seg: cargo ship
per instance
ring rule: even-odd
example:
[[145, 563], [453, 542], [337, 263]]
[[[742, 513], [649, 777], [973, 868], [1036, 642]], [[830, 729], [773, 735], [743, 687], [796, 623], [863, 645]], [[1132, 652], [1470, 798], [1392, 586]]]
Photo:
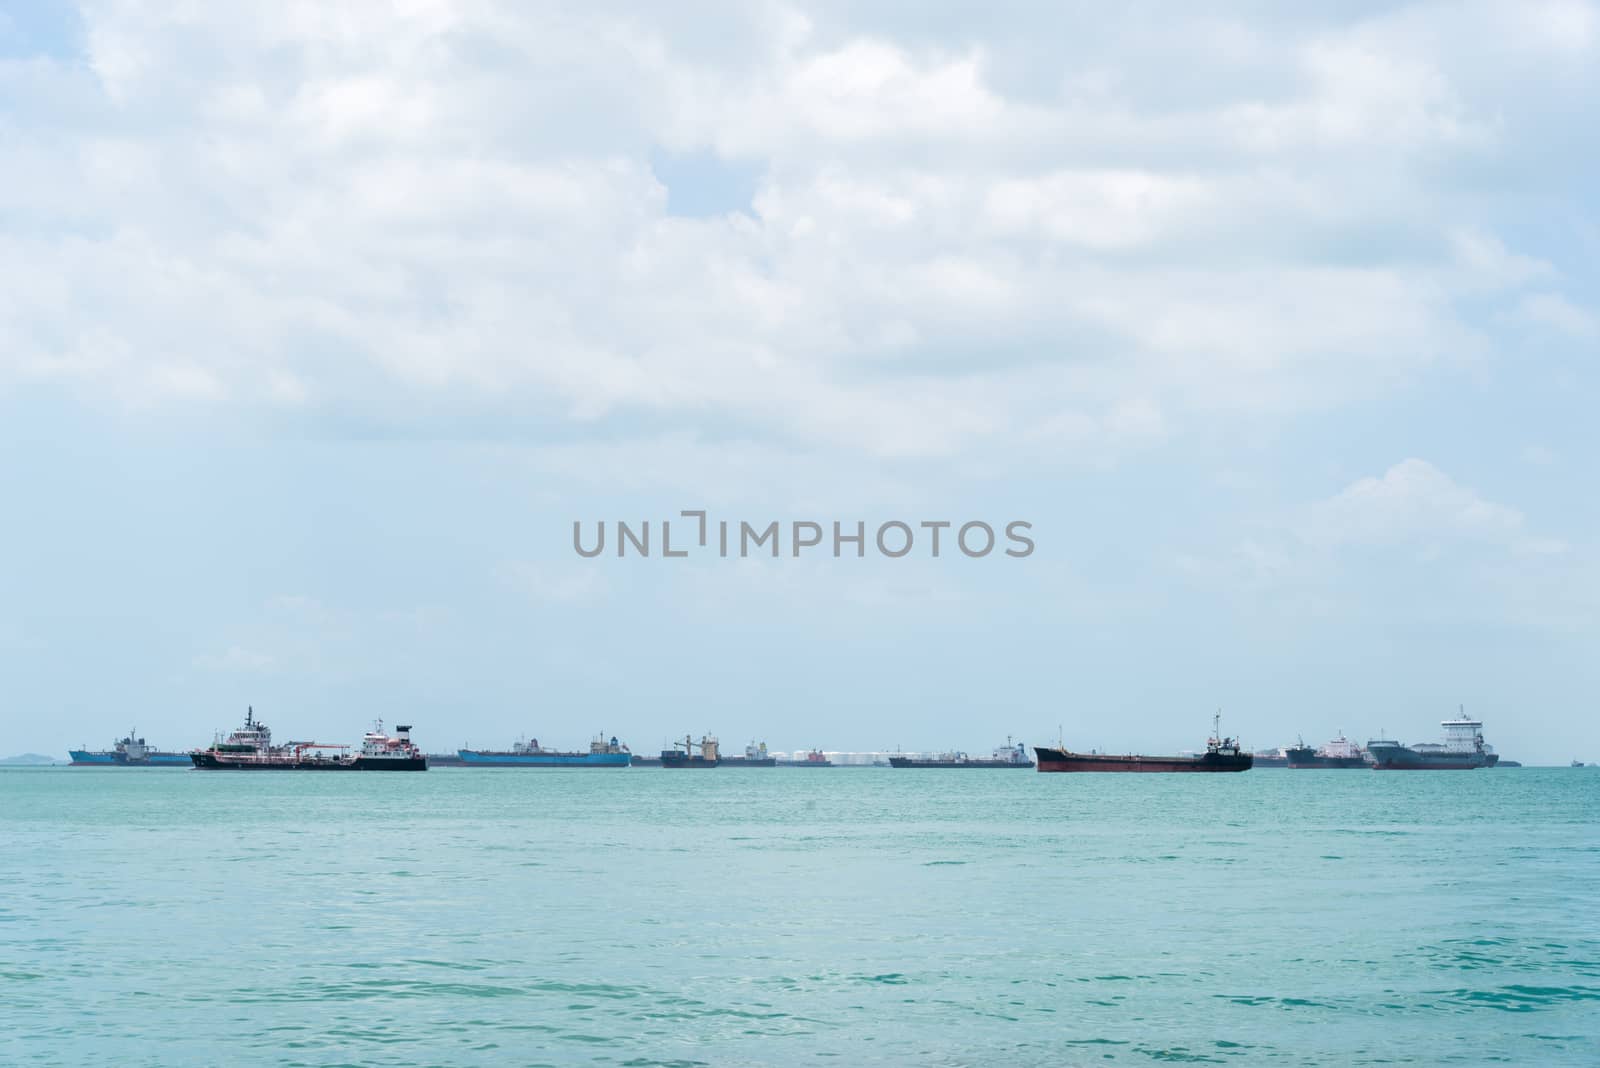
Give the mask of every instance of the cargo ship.
[[[692, 768], [714, 768], [720, 764], [717, 740], [712, 736], [704, 735], [699, 743], [693, 743], [691, 735], [686, 735], [683, 743], [674, 742], [671, 747], [661, 750], [659, 758], [632, 756], [631, 764], [637, 767]], [[698, 745], [699, 755], [693, 752]]]
[[795, 755], [786, 759], [775, 759], [775, 765], [782, 767], [824, 768], [834, 766], [832, 761], [820, 750], [814, 749], [806, 752], [796, 751]]
[[188, 752], [163, 751], [148, 746], [145, 739], [134, 730], [114, 744], [113, 750], [89, 751], [86, 744], [82, 749], [68, 751], [72, 764], [80, 766], [106, 765], [140, 767], [190, 767], [192, 762]]
[[1299, 742], [1296, 746], [1286, 748], [1287, 766], [1292, 769], [1365, 769], [1368, 765], [1365, 752], [1359, 746], [1345, 738], [1341, 731], [1339, 736], [1316, 749]]
[[218, 737], [209, 749], [193, 751], [190, 756], [194, 768], [205, 770], [423, 771], [427, 769], [427, 758], [410, 741], [410, 725], [397, 725], [395, 736], [384, 733], [380, 719], [372, 731], [367, 732], [358, 751], [351, 755], [349, 745], [332, 743], [292, 742], [274, 747], [268, 725], [254, 719], [253, 707], [248, 710], [245, 723], [225, 739]]
[[1009, 738], [1006, 746], [996, 748], [991, 757], [973, 757], [963, 752], [954, 752], [925, 757], [921, 756], [896, 755], [889, 758], [890, 766], [896, 768], [962, 768], [1009, 769], [1032, 768], [1035, 763], [1027, 756], [1025, 744], [1020, 743], [1012, 744]]
[[1035, 748], [1039, 772], [1241, 772], [1251, 769], [1254, 761], [1253, 754], [1243, 751], [1240, 740], [1220, 735], [1220, 713], [1214, 720], [1214, 726], [1204, 753], [1173, 756], [1117, 755], [1096, 752], [1082, 753], [1069, 751], [1064, 748]]
[[728, 767], [774, 767], [777, 763], [776, 757], [769, 754], [765, 741], [757, 744], [753, 740], [745, 749], [743, 756], [723, 756], [719, 758], [719, 766]]
[[1257, 769], [1264, 768], [1286, 768], [1290, 766], [1287, 747], [1280, 747], [1276, 749], [1258, 750], [1253, 755], [1253, 767]]
[[535, 768], [570, 767], [590, 768], [629, 767], [631, 754], [627, 746], [620, 743], [614, 735], [608, 741], [603, 733], [591, 741], [588, 752], [566, 752], [542, 748], [536, 738], [528, 742], [518, 741], [508, 750], [499, 751], [460, 749], [457, 754], [462, 765]]
[[1368, 741], [1366, 748], [1368, 764], [1379, 770], [1466, 770], [1495, 766], [1499, 759], [1491, 747], [1484, 742], [1481, 721], [1465, 718], [1464, 707], [1457, 718], [1441, 721], [1444, 737], [1443, 743], [1424, 743], [1406, 746], [1396, 741], [1381, 738]]

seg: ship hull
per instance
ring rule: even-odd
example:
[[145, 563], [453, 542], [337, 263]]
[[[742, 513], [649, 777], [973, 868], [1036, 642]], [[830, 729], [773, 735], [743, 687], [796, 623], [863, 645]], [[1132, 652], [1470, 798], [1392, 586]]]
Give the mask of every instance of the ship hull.
[[192, 762], [189, 754], [159, 751], [148, 752], [146, 758], [139, 760], [130, 760], [123, 754], [112, 751], [92, 751], [68, 750], [72, 765], [81, 766], [169, 767], [190, 767]]
[[629, 766], [630, 756], [626, 753], [523, 753], [462, 750], [457, 751], [461, 763], [468, 766], [484, 766], [530, 768], [604, 768]]
[[1375, 770], [1471, 770], [1488, 766], [1486, 762], [1467, 759], [1415, 759], [1393, 758], [1376, 762], [1371, 765]]
[[1483, 753], [1474, 752], [1424, 752], [1405, 746], [1388, 744], [1377, 746], [1368, 745], [1368, 761], [1375, 770], [1470, 770], [1491, 765]]
[[1254, 764], [1253, 754], [1206, 754], [1194, 757], [1091, 754], [1076, 753], [1061, 749], [1035, 748], [1039, 772], [1177, 773], [1196, 772], [1239, 772], [1249, 770]]
[[708, 760], [702, 757], [686, 757], [680, 754], [675, 757], [663, 753], [660, 763], [661, 767], [671, 769], [677, 768], [688, 769], [717, 768], [721, 760]]
[[192, 763], [195, 768], [205, 770], [269, 771], [426, 771], [428, 766], [425, 756], [410, 758], [379, 758], [357, 757], [347, 760], [303, 760], [270, 758], [266, 759], [241, 759], [208, 751], [191, 754]]
[[1286, 766], [1292, 769], [1363, 769], [1369, 766], [1363, 757], [1335, 757], [1314, 755], [1306, 758], [1290, 758]]
[[889, 757], [889, 763], [893, 768], [970, 769], [1016, 769], [1031, 770], [1035, 765], [1031, 762], [1018, 762], [1006, 760], [976, 759], [956, 761], [902, 757]]
[[729, 767], [775, 767], [777, 763], [776, 758], [771, 757], [763, 758], [733, 757], [723, 757], [718, 759], [718, 766]]

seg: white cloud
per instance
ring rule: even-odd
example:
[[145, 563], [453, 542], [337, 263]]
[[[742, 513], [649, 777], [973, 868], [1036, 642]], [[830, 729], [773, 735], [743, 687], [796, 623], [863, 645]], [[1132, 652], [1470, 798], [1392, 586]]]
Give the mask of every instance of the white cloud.
[[[514, 561], [501, 566], [501, 575], [506, 584], [536, 601], [557, 604], [589, 601], [606, 596], [609, 591], [609, 583], [596, 564], [583, 567], [583, 563], [554, 566], [524, 561]], [[592, 541], [594, 526], [587, 523], [587, 537]]]
[[[0, 64], [0, 94], [31, 103], [8, 118], [10, 177], [0, 195], [0, 377], [62, 380], [144, 404], [259, 406], [427, 428], [436, 413], [506, 412], [547, 433], [621, 415], [681, 430], [734, 427], [800, 447], [930, 457], [1039, 448], [1017, 461], [1054, 460], [1061, 433], [1097, 435], [1103, 459], [1242, 413], [1276, 418], [1379, 391], [1421, 369], [1494, 351], [1489, 332], [1531, 320], [1590, 335], [1592, 316], [1523, 289], [1560, 273], [1500, 232], [1492, 203], [1440, 191], [1438, 162], [1525, 155], [1498, 97], [1481, 96], [1460, 24], [1500, 25], [1494, 7], [1385, 16], [1344, 24], [1289, 18], [1245, 27], [1206, 17], [1154, 27], [1107, 14], [1070, 37], [1083, 54], [1043, 55], [980, 22], [939, 43], [915, 27], [851, 22], [867, 14], [761, 3], [707, 28], [645, 9], [562, 15], [487, 1], [471, 5], [202, 5], [151, 16], [114, 3], [87, 7], [88, 63]], [[750, 212], [678, 220], [648, 162], [653, 145], [738, 157], [761, 173]], [[1589, 46], [1589, 9], [1550, 4], [1507, 65]], [[1555, 101], [1585, 98], [1581, 70], [1535, 86]], [[1095, 35], [1114, 35], [1130, 63], [1107, 69]], [[1176, 100], [1163, 80], [1180, 76], [1198, 91]]]
[[1592, 340], [1600, 336], [1600, 323], [1594, 314], [1575, 305], [1559, 294], [1551, 293], [1535, 293], [1524, 297], [1518, 305], [1518, 314], [1528, 322], [1555, 329], [1580, 340]]
[[1522, 540], [1524, 518], [1518, 511], [1486, 500], [1469, 488], [1463, 487], [1428, 462], [1414, 458], [1399, 462], [1381, 476], [1360, 479], [1332, 498], [1315, 505], [1305, 533], [1309, 542], [1325, 546], [1392, 543], [1447, 538], [1460, 538], [1506, 544]]
[[233, 645], [219, 655], [205, 655], [195, 658], [194, 663], [197, 667], [221, 671], [255, 673], [267, 671], [273, 668], [277, 662], [276, 657], [270, 654]]

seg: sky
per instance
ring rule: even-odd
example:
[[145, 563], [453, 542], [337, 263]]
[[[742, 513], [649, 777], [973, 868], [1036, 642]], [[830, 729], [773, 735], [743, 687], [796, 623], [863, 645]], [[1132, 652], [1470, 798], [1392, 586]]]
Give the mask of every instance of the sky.
[[[787, 748], [986, 750], [1007, 740], [1157, 752], [1197, 747], [1216, 712], [1252, 748], [1345, 735], [1429, 741], [1462, 705], [1504, 757], [1532, 762], [1600, 761], [1600, 501], [1594, 491], [1600, 366], [1600, 8], [1592, 3], [1129, 4], [436, 2], [139, 5], [13, 1], [0, 10], [0, 754], [106, 745], [131, 727], [169, 749], [203, 745], [253, 707], [281, 736], [357, 739], [373, 718], [412, 723], [425, 749], [503, 745], [522, 735], [577, 748], [601, 730], [647, 752], [688, 731]], [[1030, 522], [1033, 554], [755, 557], [579, 557], [572, 523], [659, 522], [694, 508], [736, 523]]]

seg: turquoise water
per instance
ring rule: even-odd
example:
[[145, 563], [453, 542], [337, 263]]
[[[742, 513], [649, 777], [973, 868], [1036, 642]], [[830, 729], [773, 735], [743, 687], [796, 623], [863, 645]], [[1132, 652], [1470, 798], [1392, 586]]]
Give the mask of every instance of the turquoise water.
[[433, 770], [421, 775], [213, 774], [181, 770], [62, 768], [0, 771], [0, 1063], [21, 1065], [330, 1064], [854, 1065], [1271, 1064], [1600, 1064], [1600, 770], [1534, 769], [1439, 773], [1257, 771], [1223, 776], [1109, 776], [861, 769]]

